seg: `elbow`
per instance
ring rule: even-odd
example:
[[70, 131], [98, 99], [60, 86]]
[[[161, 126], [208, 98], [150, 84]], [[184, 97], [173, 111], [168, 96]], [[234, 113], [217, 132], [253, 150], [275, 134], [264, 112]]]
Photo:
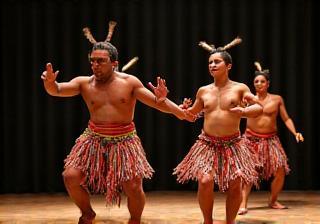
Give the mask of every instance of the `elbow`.
[[59, 92], [57, 91], [50, 90], [46, 89], [46, 91], [50, 96], [54, 96], [55, 97], [59, 96]]
[[52, 96], [54, 96], [53, 92], [47, 89], [45, 89], [47, 93], [48, 94]]

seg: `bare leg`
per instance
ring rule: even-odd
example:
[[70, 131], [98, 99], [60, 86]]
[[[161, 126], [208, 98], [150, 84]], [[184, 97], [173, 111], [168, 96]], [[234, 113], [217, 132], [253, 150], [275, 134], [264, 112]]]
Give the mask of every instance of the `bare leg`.
[[243, 183], [242, 188], [242, 200], [239, 211], [238, 212], [239, 215], [243, 215], [247, 213], [248, 211], [247, 205], [248, 203], [248, 198], [252, 187], [252, 183], [249, 184]]
[[141, 220], [141, 216], [144, 208], [145, 202], [145, 194], [142, 187], [142, 178], [137, 177], [122, 184], [124, 191], [127, 196], [127, 204], [129, 212], [131, 217], [130, 216], [129, 224], [139, 224]]
[[204, 220], [204, 224], [212, 224], [213, 222], [212, 215], [213, 211], [214, 195], [214, 187], [213, 176], [208, 174], [207, 174], [198, 178], [198, 200], [203, 216]]
[[242, 182], [240, 178], [238, 178], [229, 182], [229, 188], [227, 193], [226, 206], [226, 222], [227, 224], [231, 224], [235, 223], [235, 219], [240, 206], [242, 200], [242, 196], [241, 192], [242, 188]]
[[269, 202], [269, 206], [272, 208], [277, 209], [283, 209], [288, 208], [277, 201], [279, 193], [280, 193], [283, 187], [284, 183], [285, 175], [285, 171], [284, 167], [281, 167], [280, 169], [279, 167], [275, 173], [274, 178], [271, 184], [271, 194]]
[[83, 173], [78, 169], [72, 168], [67, 168], [63, 173], [63, 175], [64, 183], [69, 195], [73, 200], [74, 202], [79, 208], [82, 214], [82, 215], [79, 219], [79, 224], [91, 224], [94, 219], [96, 214], [95, 213], [92, 208], [90, 202], [89, 194], [82, 188], [80, 184], [83, 177]]

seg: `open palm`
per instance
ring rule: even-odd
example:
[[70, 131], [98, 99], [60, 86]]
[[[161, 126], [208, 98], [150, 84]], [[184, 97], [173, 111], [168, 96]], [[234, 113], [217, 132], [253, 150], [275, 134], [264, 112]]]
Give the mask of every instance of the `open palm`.
[[151, 88], [155, 95], [157, 99], [157, 101], [161, 101], [160, 102], [165, 100], [169, 91], [168, 90], [166, 86], [166, 84], [165, 80], [159, 77], [157, 77], [157, 86], [154, 86], [150, 81], [148, 84], [150, 88]]

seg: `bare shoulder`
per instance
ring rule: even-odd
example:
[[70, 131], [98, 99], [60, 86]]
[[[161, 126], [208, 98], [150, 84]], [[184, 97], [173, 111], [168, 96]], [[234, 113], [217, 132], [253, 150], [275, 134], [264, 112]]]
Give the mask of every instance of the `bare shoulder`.
[[202, 86], [198, 89], [204, 91], [205, 90], [209, 90], [213, 88], [213, 84], [212, 83], [204, 86]]
[[275, 94], [271, 94], [269, 93], [270, 98], [274, 101], [283, 102], [283, 100], [282, 96]]
[[248, 88], [248, 87], [245, 83], [233, 81], [231, 82], [235, 83], [233, 84], [242, 88]]
[[213, 85], [211, 84], [207, 84], [209, 85], [201, 86], [198, 90], [198, 94], [199, 94], [209, 91], [213, 88]]
[[121, 72], [117, 72], [116, 75], [117, 79], [121, 80], [125, 82], [128, 82], [126, 83], [134, 86], [138, 86], [142, 85], [141, 81], [136, 77], [133, 75], [132, 75], [125, 73]]
[[234, 88], [241, 89], [239, 90], [245, 91], [249, 90], [249, 87], [245, 84], [240, 82], [232, 81], [231, 82], [231, 87]]
[[94, 78], [92, 77], [94, 76], [80, 76], [76, 77], [71, 80], [72, 82], [76, 82], [80, 84], [87, 83]]
[[128, 73], [119, 72], [115, 72], [116, 76], [117, 79], [121, 79], [125, 80], [129, 79], [132, 75], [126, 74]]
[[277, 99], [281, 99], [283, 98], [279, 95], [277, 94], [273, 94], [269, 93], [267, 94], [272, 98]]

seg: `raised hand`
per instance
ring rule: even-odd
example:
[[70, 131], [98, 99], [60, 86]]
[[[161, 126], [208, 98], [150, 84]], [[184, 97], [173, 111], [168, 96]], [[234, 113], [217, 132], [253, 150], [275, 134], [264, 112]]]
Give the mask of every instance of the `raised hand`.
[[186, 120], [190, 122], [195, 122], [197, 120], [197, 116], [193, 114], [186, 109], [183, 109], [185, 117], [183, 118]]
[[60, 71], [53, 72], [53, 69], [51, 63], [47, 63], [46, 66], [46, 71], [43, 72], [41, 76], [41, 79], [48, 82], [53, 82], [55, 81], [57, 76], [59, 72]]
[[157, 101], [162, 102], [166, 99], [168, 92], [169, 92], [166, 86], [166, 84], [165, 80], [159, 77], [157, 77], [157, 84], [156, 88], [150, 81], [148, 84], [149, 87], [151, 88], [155, 95]]
[[304, 140], [304, 138], [302, 134], [298, 132], [297, 132], [295, 136], [297, 142], [303, 142]]
[[183, 103], [179, 105], [180, 108], [185, 109], [189, 108], [192, 104], [192, 99], [190, 98], [184, 98]]

